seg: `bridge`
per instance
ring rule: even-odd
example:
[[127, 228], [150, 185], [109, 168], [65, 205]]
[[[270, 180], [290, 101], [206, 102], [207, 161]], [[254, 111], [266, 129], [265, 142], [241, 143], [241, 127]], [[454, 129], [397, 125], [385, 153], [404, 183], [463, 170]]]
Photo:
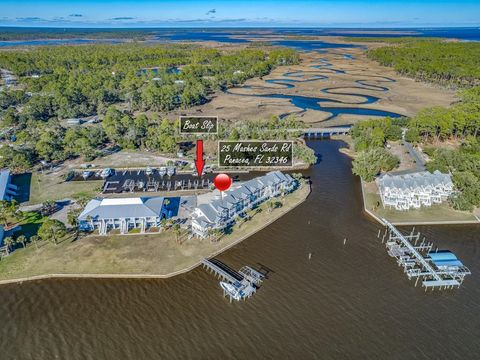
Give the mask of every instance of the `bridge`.
[[348, 134], [351, 128], [348, 126], [342, 126], [338, 127], [313, 128], [290, 129], [289, 132], [301, 132], [305, 138], [328, 138], [334, 135], [344, 135]]

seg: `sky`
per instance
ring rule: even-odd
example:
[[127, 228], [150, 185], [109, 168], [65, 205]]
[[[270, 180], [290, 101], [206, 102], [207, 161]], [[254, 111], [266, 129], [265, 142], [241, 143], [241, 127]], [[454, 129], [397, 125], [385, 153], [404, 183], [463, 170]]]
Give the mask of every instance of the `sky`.
[[464, 26], [480, 26], [480, 0], [419, 0], [415, 1], [409, 0], [316, 0], [236, 0], [214, 1], [194, 0], [135, 0], [123, 1], [101, 0], [84, 0], [62, 1], [58, 0], [36, 1], [8, 1], [0, 0], [0, 26], [84, 27], [277, 27], [364, 27], [368, 28], [383, 27]]

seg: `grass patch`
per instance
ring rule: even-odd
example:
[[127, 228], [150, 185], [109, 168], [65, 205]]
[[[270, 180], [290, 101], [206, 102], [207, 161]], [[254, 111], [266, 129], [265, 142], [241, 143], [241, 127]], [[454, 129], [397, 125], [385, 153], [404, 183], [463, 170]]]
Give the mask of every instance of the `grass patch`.
[[37, 234], [38, 230], [43, 223], [47, 218], [36, 212], [24, 212], [25, 217], [19, 225], [21, 225], [21, 231], [15, 234], [17, 236], [23, 234], [28, 238], [32, 236]]
[[100, 191], [103, 181], [76, 181], [64, 182], [64, 174], [60, 172], [46, 174], [36, 173], [18, 175], [14, 176], [13, 183], [19, 186], [19, 194], [18, 201], [25, 205], [34, 204], [39, 204], [49, 200], [59, 200], [67, 198], [89, 197], [93, 197]]

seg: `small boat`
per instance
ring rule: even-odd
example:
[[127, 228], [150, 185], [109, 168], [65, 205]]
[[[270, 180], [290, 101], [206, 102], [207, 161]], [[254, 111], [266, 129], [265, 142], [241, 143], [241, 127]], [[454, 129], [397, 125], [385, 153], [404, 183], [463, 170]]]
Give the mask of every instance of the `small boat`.
[[[192, 175], [194, 176], [198, 176], [198, 172], [197, 169], [193, 169], [192, 171]], [[203, 169], [202, 172], [201, 176], [205, 175], [206, 171], [205, 173], [205, 169]]]
[[92, 171], [84, 171], [82, 174], [82, 176], [85, 180], [94, 174], [93, 173]]
[[153, 174], [154, 170], [153, 168], [149, 167], [147, 167], [145, 172], [148, 176]]
[[101, 173], [100, 172], [100, 176], [104, 179], [107, 178], [112, 175], [113, 171], [111, 168], [107, 168], [103, 169]]
[[161, 167], [160, 166], [159, 171], [160, 176], [164, 176], [167, 172], [167, 168], [165, 167]]
[[240, 291], [238, 290], [232, 285], [228, 283], [224, 282], [220, 282], [220, 285], [221, 287], [224, 291], [226, 293], [230, 296], [235, 300], [241, 300], [242, 296]]
[[175, 174], [176, 170], [176, 168], [174, 167], [168, 167], [167, 170], [167, 175], [169, 176], [173, 176]]

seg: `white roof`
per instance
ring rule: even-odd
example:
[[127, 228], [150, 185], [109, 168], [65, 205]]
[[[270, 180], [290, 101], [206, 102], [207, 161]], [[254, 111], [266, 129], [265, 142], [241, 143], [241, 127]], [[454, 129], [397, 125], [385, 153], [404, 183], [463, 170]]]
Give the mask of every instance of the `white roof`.
[[394, 188], [402, 190], [411, 190], [415, 188], [424, 187], [424, 188], [432, 186], [441, 185], [449, 185], [452, 183], [450, 174], [443, 174], [437, 170], [433, 173], [426, 171], [419, 172], [401, 175], [392, 175], [386, 174], [376, 179], [379, 188]]
[[222, 199], [214, 200], [207, 204], [198, 205], [197, 209], [204, 215], [197, 217], [194, 221], [207, 223], [206, 222], [214, 223], [221, 213], [225, 210], [234, 208], [239, 201], [246, 199], [254, 192], [262, 189], [269, 185], [278, 184], [283, 182], [290, 183], [295, 180], [290, 175], [286, 175], [279, 171], [272, 171], [263, 176], [252, 179], [233, 189], [225, 191], [225, 193]]
[[91, 200], [86, 206], [78, 218], [81, 220], [85, 220], [89, 217], [96, 219], [111, 219], [132, 218], [155, 217], [159, 217], [162, 210], [164, 199], [163, 197], [154, 197], [146, 198], [137, 197], [135, 198], [112, 198], [106, 199], [99, 198]]
[[136, 198], [105, 198], [101, 201], [100, 206], [105, 206], [124, 205], [128, 205], [143, 204], [142, 198], [138, 197]]

